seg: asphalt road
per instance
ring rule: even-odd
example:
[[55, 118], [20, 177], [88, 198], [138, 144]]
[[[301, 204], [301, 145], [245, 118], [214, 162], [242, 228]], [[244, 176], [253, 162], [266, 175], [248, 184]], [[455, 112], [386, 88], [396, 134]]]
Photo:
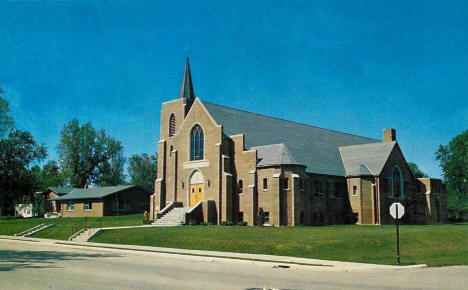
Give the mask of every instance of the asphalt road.
[[400, 289], [468, 289], [468, 267], [453, 267], [395, 270], [347, 270], [329, 267], [293, 266], [289, 268], [282, 268], [273, 263], [258, 262], [165, 254], [118, 250], [100, 249], [85, 249], [80, 247], [56, 245], [51, 243], [16, 241], [0, 239], [0, 289], [265, 289]]

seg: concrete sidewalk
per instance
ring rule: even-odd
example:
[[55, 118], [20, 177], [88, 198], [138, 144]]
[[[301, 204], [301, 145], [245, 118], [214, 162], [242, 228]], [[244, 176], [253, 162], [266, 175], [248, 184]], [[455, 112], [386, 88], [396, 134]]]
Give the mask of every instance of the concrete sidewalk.
[[86, 242], [82, 243], [57, 240], [7, 236], [0, 235], [0, 241], [4, 239], [31, 242], [38, 242], [46, 244], [54, 245], [78, 247], [91, 249], [96, 248], [119, 251], [132, 251], [138, 253], [145, 252], [175, 255], [196, 256], [201, 258], [214, 259], [212, 258], [243, 260], [257, 262], [277, 263], [285, 266], [292, 265], [297, 265], [313, 267], [314, 266], [344, 270], [399, 270], [418, 269], [428, 267], [424, 264], [405, 266], [399, 266], [359, 263], [302, 258], [283, 256], [241, 253], [196, 250], [156, 247], [132, 245], [110, 244]]

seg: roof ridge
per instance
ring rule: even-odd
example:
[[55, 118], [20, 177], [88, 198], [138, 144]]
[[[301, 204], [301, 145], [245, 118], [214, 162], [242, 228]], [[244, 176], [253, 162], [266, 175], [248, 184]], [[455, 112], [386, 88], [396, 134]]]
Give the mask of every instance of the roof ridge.
[[343, 134], [364, 138], [381, 142], [381, 140], [349, 133], [339, 131], [320, 127], [303, 123], [298, 122], [271, 116], [266, 115], [258, 113], [230, 107], [223, 105], [218, 104], [207, 101], [203, 101], [201, 102], [206, 103], [230, 109], [248, 113], [256, 115], [270, 118], [288, 122], [305, 126], [319, 129], [337, 133]]
[[340, 150], [341, 148], [352, 147], [356, 147], [365, 145], [370, 146], [375, 145], [373, 146], [378, 145], [391, 144], [395, 144], [397, 141], [384, 142], [380, 141], [381, 142], [369, 143], [357, 144], [351, 145], [339, 146]]

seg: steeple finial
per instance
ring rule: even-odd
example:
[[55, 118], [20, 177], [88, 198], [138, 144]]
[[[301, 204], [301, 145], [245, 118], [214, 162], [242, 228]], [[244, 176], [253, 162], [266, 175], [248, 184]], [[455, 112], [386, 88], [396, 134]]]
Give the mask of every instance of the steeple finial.
[[185, 98], [190, 100], [194, 100], [195, 98], [192, 81], [190, 68], [189, 59], [187, 56], [185, 67], [180, 94], [179, 98]]

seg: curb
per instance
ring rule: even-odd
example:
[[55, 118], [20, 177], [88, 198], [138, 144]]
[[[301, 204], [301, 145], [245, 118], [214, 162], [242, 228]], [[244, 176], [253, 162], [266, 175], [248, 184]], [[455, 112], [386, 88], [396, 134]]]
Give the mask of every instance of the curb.
[[403, 266], [349, 262], [334, 261], [283, 256], [279, 256], [255, 254], [209, 251], [156, 247], [100, 243], [84, 242], [84, 243], [45, 239], [2, 236], [0, 234], [0, 240], [5, 239], [18, 241], [39, 242], [44, 242], [58, 245], [69, 246], [76, 246], [88, 248], [98, 248], [151, 253], [177, 255], [194, 256], [208, 258], [239, 260], [254, 262], [270, 263], [274, 263], [283, 265], [296, 266], [321, 267], [330, 269], [341, 270], [363, 270], [367, 271], [372, 270], [400, 270], [419, 269], [426, 268], [427, 264], [422, 264]]

